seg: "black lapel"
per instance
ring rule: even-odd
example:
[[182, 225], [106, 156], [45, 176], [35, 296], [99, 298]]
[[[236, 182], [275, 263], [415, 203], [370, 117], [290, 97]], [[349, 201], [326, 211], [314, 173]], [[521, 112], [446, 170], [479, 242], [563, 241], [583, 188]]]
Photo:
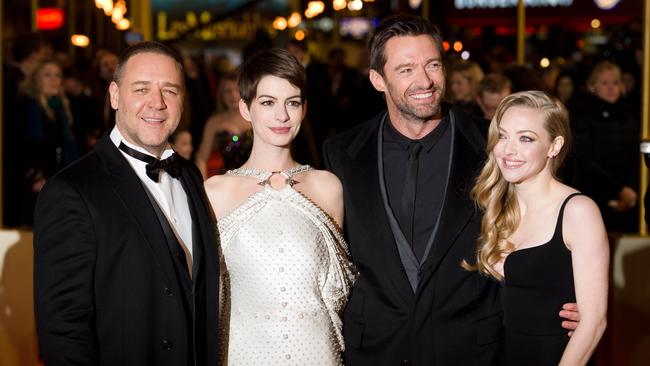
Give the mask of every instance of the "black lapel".
[[211, 219], [211, 211], [207, 204], [207, 199], [204, 193], [202, 183], [196, 174], [192, 174], [190, 163], [185, 160], [181, 175], [181, 180], [185, 188], [188, 198], [193, 225], [193, 277], [195, 279], [202, 260], [205, 255], [207, 260], [217, 260], [208, 254], [211, 252], [208, 250], [211, 245], [216, 248], [217, 243], [214, 233], [216, 228]]
[[108, 173], [115, 178], [114, 189], [115, 193], [121, 198], [124, 205], [130, 213], [136, 223], [142, 238], [151, 249], [156, 260], [160, 265], [171, 283], [177, 283], [173, 260], [170, 253], [165, 235], [158, 218], [142, 183], [127, 161], [122, 155], [106, 133], [96, 146], [95, 150], [104, 162]]
[[[357, 136], [350, 146], [347, 151], [351, 159], [350, 163], [345, 165], [345, 175], [343, 179], [346, 183], [349, 194], [353, 199], [346, 199], [346, 211], [353, 211], [360, 221], [354, 224], [363, 227], [368, 235], [364, 242], [370, 245], [375, 245], [377, 248], [365, 248], [365, 255], [376, 255], [375, 263], [388, 263], [386, 270], [391, 272], [390, 277], [396, 290], [408, 305], [412, 302], [414, 295], [407, 277], [403, 271], [400, 257], [386, 213], [380, 189], [378, 166], [378, 135], [379, 118], [377, 123]], [[352, 241], [351, 246], [356, 245]]]
[[[439, 227], [431, 249], [423, 267], [422, 277], [419, 284], [420, 289], [425, 286], [437, 269], [449, 250], [455, 243], [456, 239], [474, 215], [478, 215], [478, 211], [470, 196], [470, 192], [476, 175], [484, 161], [483, 155], [477, 152], [478, 148], [472, 145], [465, 134], [462, 125], [465, 121], [461, 121], [457, 118], [454, 149], [452, 156], [452, 164], [445, 202], [441, 214]], [[459, 270], [461, 270], [459, 262]]]

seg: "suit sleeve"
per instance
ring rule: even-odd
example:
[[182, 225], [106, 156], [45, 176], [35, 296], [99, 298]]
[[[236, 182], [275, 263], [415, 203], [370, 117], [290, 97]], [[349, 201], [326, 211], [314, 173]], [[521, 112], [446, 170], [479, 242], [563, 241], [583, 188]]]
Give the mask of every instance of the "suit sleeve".
[[332, 163], [330, 160], [329, 151], [331, 148], [330, 146], [332, 141], [328, 140], [323, 145], [322, 151], [324, 168], [329, 171], [334, 173], [332, 165]]
[[96, 240], [88, 210], [82, 197], [76, 189], [62, 179], [55, 179], [49, 181], [39, 195], [35, 211], [34, 244], [34, 284], [36, 320], [42, 358], [47, 366], [70, 365], [97, 365], [94, 325], [95, 317], [93, 294], [93, 276], [96, 254]]

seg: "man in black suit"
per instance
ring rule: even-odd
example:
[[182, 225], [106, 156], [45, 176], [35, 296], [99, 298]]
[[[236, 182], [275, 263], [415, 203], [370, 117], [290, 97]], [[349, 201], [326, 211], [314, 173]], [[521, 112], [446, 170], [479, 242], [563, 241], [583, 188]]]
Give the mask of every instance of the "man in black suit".
[[489, 365], [496, 363], [502, 330], [502, 315], [498, 285], [487, 278], [461, 268], [462, 261], [475, 262], [474, 246], [480, 230], [481, 215], [470, 197], [470, 190], [485, 158], [485, 122], [475, 120], [443, 102], [445, 87], [442, 41], [438, 30], [426, 20], [415, 16], [397, 15], [385, 19], [376, 30], [370, 44], [370, 79], [374, 87], [385, 95], [387, 110], [374, 118], [326, 142], [324, 152], [325, 166], [339, 177], [344, 186], [345, 226], [352, 256], [361, 274], [354, 287], [344, 315], [345, 359], [347, 365]]
[[143, 42], [127, 49], [120, 57], [113, 81], [109, 88], [111, 105], [116, 111], [116, 127], [105, 135], [91, 152], [51, 179], [40, 193], [35, 214], [35, 308], [41, 353], [46, 365], [217, 365], [217, 312], [218, 270], [215, 229], [199, 172], [191, 163], [177, 156], [166, 141], [180, 122], [185, 86], [180, 57], [173, 49], [157, 42]]

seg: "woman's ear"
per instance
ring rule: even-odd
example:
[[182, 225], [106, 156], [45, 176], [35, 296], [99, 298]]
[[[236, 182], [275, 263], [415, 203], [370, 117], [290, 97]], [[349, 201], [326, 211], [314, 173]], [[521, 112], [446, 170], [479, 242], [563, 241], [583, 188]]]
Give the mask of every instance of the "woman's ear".
[[246, 120], [250, 122], [252, 121], [251, 117], [250, 116], [250, 112], [248, 107], [242, 98], [239, 101], [239, 111], [242, 117]]
[[555, 158], [560, 152], [564, 144], [564, 137], [562, 136], [557, 136], [553, 141], [549, 149], [548, 156], [550, 158]]

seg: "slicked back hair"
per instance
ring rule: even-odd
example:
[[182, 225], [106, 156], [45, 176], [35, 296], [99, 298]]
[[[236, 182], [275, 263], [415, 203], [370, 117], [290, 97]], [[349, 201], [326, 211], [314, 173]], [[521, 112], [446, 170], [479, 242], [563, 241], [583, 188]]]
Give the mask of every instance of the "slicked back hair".
[[442, 38], [438, 28], [427, 20], [418, 16], [406, 14], [396, 14], [383, 20], [376, 29], [369, 43], [370, 51], [370, 68], [376, 71], [384, 77], [384, 66], [386, 62], [385, 46], [389, 39], [394, 37], [426, 35], [431, 36], [435, 45], [439, 52], [440, 56], [444, 59], [444, 50], [442, 44]]

